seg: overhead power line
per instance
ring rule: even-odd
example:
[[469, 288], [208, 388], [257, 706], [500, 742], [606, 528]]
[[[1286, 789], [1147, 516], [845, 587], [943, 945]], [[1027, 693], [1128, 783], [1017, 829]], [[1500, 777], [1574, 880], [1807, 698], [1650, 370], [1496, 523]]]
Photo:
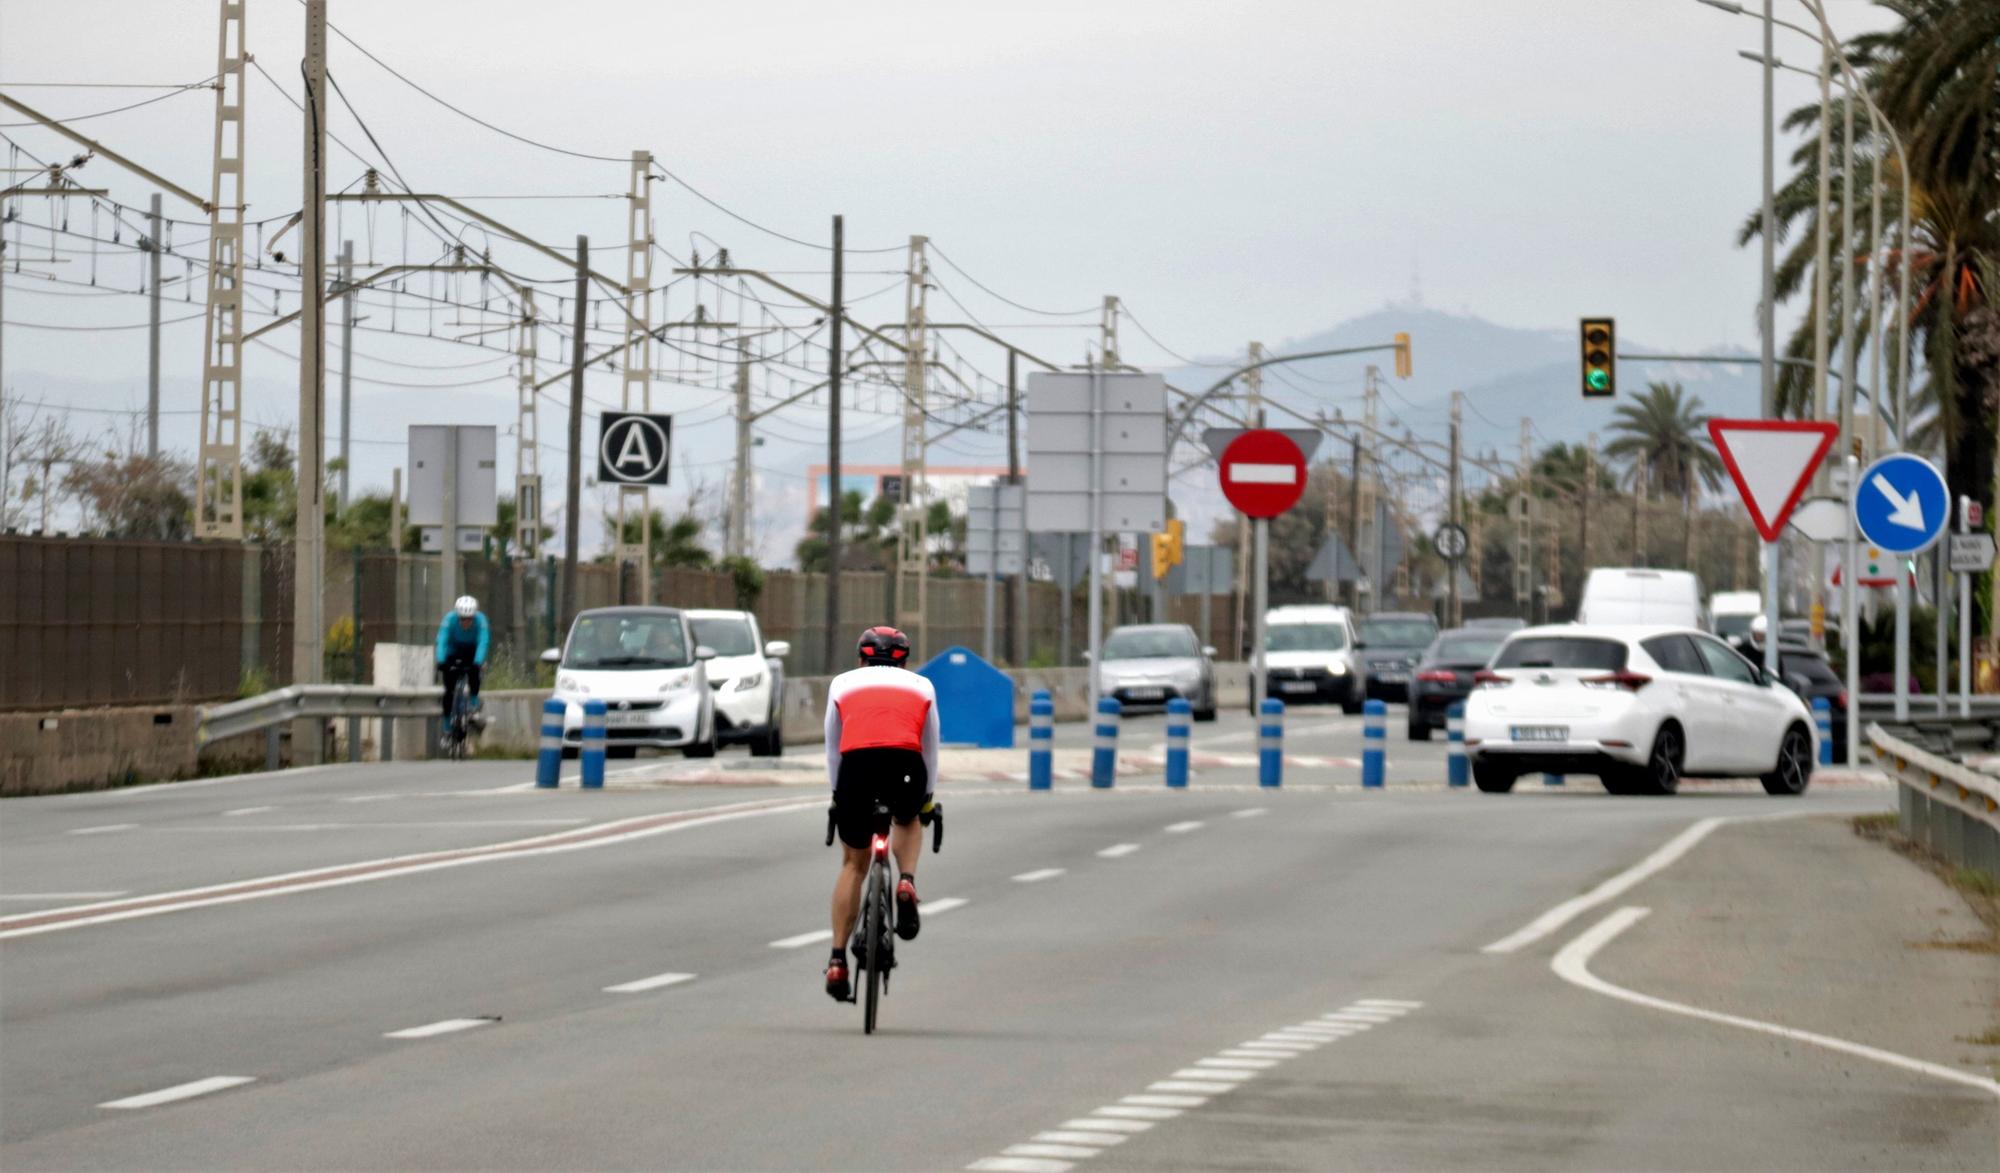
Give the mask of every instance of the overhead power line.
[[1094, 306], [1076, 310], [1053, 311], [1029, 306], [1001, 295], [980, 281], [960, 266], [932, 242], [929, 246], [929, 252], [936, 256], [973, 285], [994, 298], [1012, 307], [1029, 313], [1051, 317], [1070, 317], [1098, 314], [1102, 307]]

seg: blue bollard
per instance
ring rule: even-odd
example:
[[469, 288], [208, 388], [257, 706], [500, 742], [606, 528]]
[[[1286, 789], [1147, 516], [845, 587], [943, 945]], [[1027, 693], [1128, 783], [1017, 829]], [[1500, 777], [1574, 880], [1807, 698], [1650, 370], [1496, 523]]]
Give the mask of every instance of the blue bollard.
[[1367, 700], [1364, 705], [1364, 743], [1362, 773], [1362, 787], [1367, 788], [1381, 788], [1385, 786], [1386, 770], [1386, 703], [1379, 700]]
[[1191, 705], [1185, 698], [1176, 697], [1167, 703], [1165, 785], [1170, 788], [1186, 788], [1189, 780], [1189, 760]]
[[1562, 775], [1544, 772], [1543, 777], [1544, 786], [1559, 787], [1565, 784], [1564, 776]]
[[1034, 790], [1052, 790], [1053, 773], [1052, 764], [1054, 703], [1051, 693], [1046, 689], [1033, 692], [1030, 705], [1029, 758], [1029, 789]]
[[1277, 698], [1267, 698], [1261, 703], [1259, 734], [1259, 784], [1263, 787], [1272, 788], [1281, 787], [1283, 759], [1283, 725], [1284, 703]]
[[557, 788], [559, 783], [566, 702], [553, 697], [543, 702], [535, 785], [539, 788]]
[[604, 782], [606, 747], [606, 718], [607, 706], [604, 701], [595, 699], [584, 702], [580, 752], [581, 786], [585, 789], [602, 789]]
[[1112, 788], [1116, 770], [1117, 744], [1122, 707], [1117, 698], [1106, 696], [1099, 699], [1094, 732], [1094, 747], [1091, 778], [1092, 788]]
[[1453, 702], [1447, 712], [1447, 752], [1448, 786], [1456, 788], [1469, 786], [1469, 767], [1464, 748], [1464, 702]]
[[1833, 744], [1831, 706], [1829, 698], [1821, 696], [1813, 698], [1811, 704], [1818, 732], [1818, 765], [1829, 766], [1833, 764]]

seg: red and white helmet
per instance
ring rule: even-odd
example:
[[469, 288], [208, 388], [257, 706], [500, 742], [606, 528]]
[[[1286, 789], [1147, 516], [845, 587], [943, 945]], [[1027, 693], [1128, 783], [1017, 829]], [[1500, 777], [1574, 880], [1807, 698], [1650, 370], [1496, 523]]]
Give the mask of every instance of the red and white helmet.
[[877, 626], [869, 629], [862, 634], [857, 649], [859, 657], [866, 663], [872, 665], [904, 666], [909, 658], [911, 647], [909, 640], [901, 631], [889, 626]]

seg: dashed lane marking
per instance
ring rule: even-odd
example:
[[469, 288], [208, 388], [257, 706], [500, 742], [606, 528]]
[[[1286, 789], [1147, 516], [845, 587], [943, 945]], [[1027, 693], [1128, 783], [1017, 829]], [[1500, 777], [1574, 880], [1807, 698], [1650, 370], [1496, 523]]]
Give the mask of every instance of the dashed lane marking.
[[1389, 999], [1360, 999], [1322, 1017], [1367, 1018], [1369, 1022], [1335, 1023], [1315, 1021], [1284, 1028], [1209, 1056], [1148, 1085], [1144, 1093], [1122, 1097], [1117, 1103], [1097, 1108], [1090, 1116], [1069, 1119], [1052, 1130], [1036, 1134], [1028, 1143], [1009, 1146], [997, 1156], [976, 1160], [965, 1168], [986, 1173], [1061, 1173], [1140, 1132], [1208, 1104], [1215, 1097], [1229, 1094], [1259, 1075], [1324, 1044], [1390, 1022], [1421, 1007], [1421, 1002]]
[[1198, 829], [1205, 825], [1201, 820], [1191, 820], [1171, 824], [1164, 828], [1165, 832], [1171, 834], [1184, 834]]
[[142, 1109], [208, 1094], [254, 1082], [256, 1077], [236, 1076], [215, 1076], [182, 1084], [152, 1092], [101, 1103], [97, 1106], [104, 1109], [123, 1110]]
[[449, 1019], [420, 1026], [385, 1033], [383, 1037], [394, 1039], [420, 1039], [482, 1027], [496, 1023], [499, 1019], [490, 1017]]
[[1096, 853], [1100, 858], [1119, 858], [1131, 854], [1140, 850], [1142, 845], [1134, 843], [1121, 843], [1101, 850]]
[[69, 900], [98, 900], [115, 898], [126, 895], [126, 891], [110, 891], [106, 892], [73, 892], [0, 894], [0, 901], [45, 902]]
[[694, 980], [696, 975], [687, 973], [665, 973], [649, 977], [605, 987], [603, 992], [612, 993], [636, 993], [661, 988]]
[[830, 941], [833, 935], [831, 929], [825, 929], [784, 938], [770, 942], [771, 948], [790, 949], [802, 947], [813, 943]]
[[223, 817], [238, 817], [267, 812], [276, 809], [274, 806], [252, 806], [229, 810], [222, 812]]
[[1267, 813], [1267, 808], [1259, 807], [1243, 808], [1233, 812], [1231, 817], [1240, 818], [1250, 818], [1260, 816]]
[[1066, 869], [1057, 867], [1050, 867], [1017, 874], [1011, 878], [1017, 882], [1032, 883], [1056, 877], [1066, 873]]
[[944, 913], [965, 906], [969, 901], [964, 898], [951, 897], [921, 902], [919, 907], [921, 915], [932, 916]]
[[73, 835], [91, 835], [118, 832], [135, 829], [139, 824], [128, 823], [114, 824], [72, 829], [66, 833]]

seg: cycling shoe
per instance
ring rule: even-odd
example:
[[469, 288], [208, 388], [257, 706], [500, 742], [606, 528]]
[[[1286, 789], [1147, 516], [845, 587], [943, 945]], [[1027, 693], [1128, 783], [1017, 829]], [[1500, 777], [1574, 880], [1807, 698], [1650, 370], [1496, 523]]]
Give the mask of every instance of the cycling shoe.
[[896, 894], [896, 914], [895, 935], [904, 940], [913, 940], [920, 932], [920, 921], [918, 902], [913, 883], [906, 878], [898, 882]]
[[845, 1002], [852, 1000], [852, 991], [848, 973], [845, 964], [841, 962], [831, 962], [825, 972], [825, 991], [833, 1000]]

